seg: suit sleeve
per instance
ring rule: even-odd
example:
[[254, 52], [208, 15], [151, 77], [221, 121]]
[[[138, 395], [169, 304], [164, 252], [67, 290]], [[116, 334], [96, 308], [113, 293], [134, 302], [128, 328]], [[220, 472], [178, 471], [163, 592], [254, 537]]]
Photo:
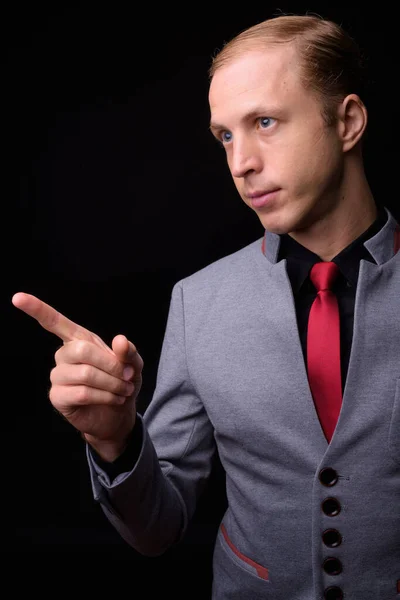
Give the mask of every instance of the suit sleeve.
[[143, 417], [138, 414], [142, 431], [142, 443], [137, 461], [131, 472], [118, 474], [112, 481], [94, 460], [87, 447], [87, 455], [94, 497], [100, 504], [107, 518], [125, 540], [141, 554], [152, 556], [160, 555], [182, 539], [196, 507], [197, 500], [210, 474], [215, 450], [215, 444], [212, 425], [190, 377], [185, 345], [184, 305], [182, 283], [178, 282], [173, 288], [153, 397]]

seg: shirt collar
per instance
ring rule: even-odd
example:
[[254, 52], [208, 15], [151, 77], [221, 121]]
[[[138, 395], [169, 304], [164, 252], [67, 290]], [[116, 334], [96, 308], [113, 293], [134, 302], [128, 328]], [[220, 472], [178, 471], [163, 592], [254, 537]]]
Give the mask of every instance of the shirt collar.
[[[351, 286], [355, 288], [357, 287], [360, 260], [363, 259], [376, 263], [373, 257], [363, 243], [380, 231], [387, 221], [388, 216], [384, 208], [379, 206], [377, 217], [370, 227], [332, 259], [338, 266], [341, 272]], [[300, 289], [307, 277], [313, 265], [317, 262], [321, 262], [321, 258], [317, 255], [299, 243], [287, 234], [281, 234], [280, 241], [278, 260], [287, 259], [287, 271], [292, 284], [293, 292], [296, 294]]]

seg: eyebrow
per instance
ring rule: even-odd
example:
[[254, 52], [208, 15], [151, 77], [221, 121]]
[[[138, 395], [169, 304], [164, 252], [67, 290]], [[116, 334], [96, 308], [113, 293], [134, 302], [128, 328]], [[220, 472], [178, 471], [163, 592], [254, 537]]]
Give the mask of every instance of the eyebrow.
[[[268, 117], [273, 115], [280, 116], [284, 113], [283, 108], [276, 106], [269, 106], [267, 109], [264, 105], [259, 107], [255, 107], [250, 111], [241, 117], [241, 121], [249, 121], [259, 116], [264, 116]], [[212, 133], [218, 132], [224, 130], [229, 130], [229, 128], [221, 124], [215, 122], [211, 120], [209, 127]]]

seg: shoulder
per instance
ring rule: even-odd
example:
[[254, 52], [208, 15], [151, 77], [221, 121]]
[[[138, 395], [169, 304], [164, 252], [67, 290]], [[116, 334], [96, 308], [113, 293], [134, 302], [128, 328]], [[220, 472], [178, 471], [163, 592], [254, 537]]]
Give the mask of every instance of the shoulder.
[[234, 281], [242, 281], [247, 278], [253, 269], [256, 269], [256, 261], [257, 255], [262, 253], [262, 237], [261, 237], [232, 253], [214, 261], [201, 269], [180, 280], [175, 284], [175, 288], [181, 288], [184, 293], [189, 294], [204, 294], [206, 291], [218, 288]]

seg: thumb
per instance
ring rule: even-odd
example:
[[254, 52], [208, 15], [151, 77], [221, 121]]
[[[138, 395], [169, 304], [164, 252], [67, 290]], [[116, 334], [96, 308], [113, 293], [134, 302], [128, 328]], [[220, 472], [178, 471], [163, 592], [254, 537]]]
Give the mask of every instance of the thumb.
[[131, 364], [135, 370], [135, 376], [139, 375], [143, 367], [143, 361], [134, 344], [127, 339], [125, 335], [118, 335], [113, 338], [112, 344], [112, 349], [118, 359], [122, 362]]

